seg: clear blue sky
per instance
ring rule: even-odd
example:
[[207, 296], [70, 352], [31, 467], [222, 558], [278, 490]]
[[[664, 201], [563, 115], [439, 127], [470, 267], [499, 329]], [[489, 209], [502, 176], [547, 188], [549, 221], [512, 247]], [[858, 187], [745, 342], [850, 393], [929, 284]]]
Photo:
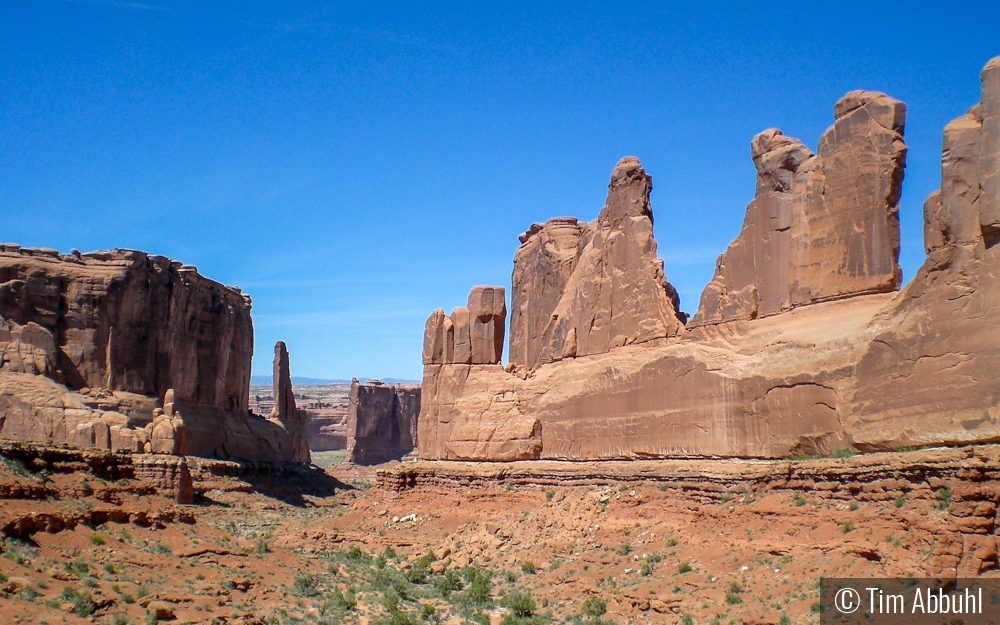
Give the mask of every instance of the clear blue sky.
[[637, 155], [654, 180], [655, 233], [668, 278], [680, 291], [683, 309], [693, 313], [718, 255], [738, 232], [755, 181], [748, 143], [756, 132], [775, 126], [815, 147], [838, 97], [851, 89], [881, 90], [907, 103], [909, 156], [902, 202], [904, 280], [911, 277], [922, 260], [921, 205], [938, 183], [942, 126], [978, 101], [978, 73], [988, 59], [1000, 53], [1000, 4], [985, 2], [954, 10], [911, 2], [797, 3], [538, 5], [419, 6], [415, 4], [140, 0], [5, 0], [0, 9], [0, 240], [69, 251], [127, 247], [161, 254], [198, 266], [202, 274], [252, 294], [256, 340], [255, 373], [268, 373], [275, 339], [289, 343], [294, 376], [419, 378], [422, 327], [431, 309], [463, 305], [471, 285], [509, 285], [516, 236], [532, 222], [566, 214], [593, 220], [602, 205], [611, 168], [622, 155]]

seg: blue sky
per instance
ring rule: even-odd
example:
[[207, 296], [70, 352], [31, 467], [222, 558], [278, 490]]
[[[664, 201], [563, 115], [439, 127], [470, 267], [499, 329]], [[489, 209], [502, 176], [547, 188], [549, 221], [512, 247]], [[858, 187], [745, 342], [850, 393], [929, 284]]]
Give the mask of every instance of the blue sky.
[[611, 169], [621, 156], [637, 155], [654, 180], [655, 233], [668, 279], [679, 289], [683, 309], [693, 313], [718, 255], [738, 232], [755, 181], [748, 141], [763, 128], [778, 127], [812, 147], [832, 120], [832, 104], [847, 91], [860, 88], [885, 92], [907, 103], [908, 164], [901, 208], [904, 280], [922, 263], [921, 205], [939, 184], [940, 130], [978, 100], [979, 70], [999, 49], [1000, 4], [984, 3], [960, 10], [914, 2], [820, 3], [500, 4], [177, 2], [169, 0], [6, 0], [0, 10], [0, 240], [69, 251], [127, 247], [170, 256], [225, 284], [239, 285], [254, 298], [255, 373], [268, 373], [274, 340], [286, 340], [296, 376], [339, 378], [375, 376], [419, 379], [422, 326], [431, 309], [463, 305], [471, 285], [509, 285], [516, 236], [532, 222], [569, 214], [589, 221], [601, 210]]

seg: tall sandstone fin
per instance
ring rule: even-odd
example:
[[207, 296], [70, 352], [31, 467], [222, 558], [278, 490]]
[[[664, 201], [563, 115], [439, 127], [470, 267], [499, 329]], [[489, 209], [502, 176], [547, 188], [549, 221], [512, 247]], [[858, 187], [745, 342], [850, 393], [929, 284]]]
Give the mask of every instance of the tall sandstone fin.
[[274, 348], [273, 371], [273, 384], [274, 406], [272, 411], [271, 418], [279, 422], [289, 434], [290, 449], [287, 455], [289, 461], [296, 463], [310, 463], [311, 457], [308, 442], [308, 417], [306, 413], [298, 409], [295, 402], [290, 372], [290, 362], [289, 355], [286, 345], [283, 341], [277, 341]]
[[612, 173], [606, 202], [596, 221], [581, 226], [572, 218], [558, 218], [522, 234], [522, 245], [515, 256], [515, 265], [512, 277], [512, 323], [509, 359], [514, 365], [529, 368], [568, 357], [606, 353], [612, 348], [676, 336], [684, 327], [676, 291], [666, 280], [653, 235], [653, 218], [649, 198], [653, 182], [635, 157], [620, 159]]
[[748, 206], [741, 233], [717, 260], [715, 276], [703, 292], [698, 311], [691, 320], [691, 327], [769, 316], [800, 306], [858, 295], [896, 290], [900, 286], [898, 209], [907, 149], [903, 140], [905, 105], [881, 93], [854, 90], [839, 100], [834, 107], [835, 123], [820, 137], [818, 153], [814, 156], [799, 140], [784, 136], [779, 129], [768, 129], [751, 141], [751, 156], [757, 171], [756, 197]]

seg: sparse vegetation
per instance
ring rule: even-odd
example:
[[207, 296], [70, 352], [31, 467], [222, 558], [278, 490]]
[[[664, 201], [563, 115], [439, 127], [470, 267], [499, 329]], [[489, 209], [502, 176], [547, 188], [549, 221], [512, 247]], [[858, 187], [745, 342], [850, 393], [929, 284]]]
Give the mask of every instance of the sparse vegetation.
[[936, 496], [937, 500], [935, 506], [938, 510], [946, 510], [950, 505], [952, 497], [951, 488], [943, 487], [936, 490]]

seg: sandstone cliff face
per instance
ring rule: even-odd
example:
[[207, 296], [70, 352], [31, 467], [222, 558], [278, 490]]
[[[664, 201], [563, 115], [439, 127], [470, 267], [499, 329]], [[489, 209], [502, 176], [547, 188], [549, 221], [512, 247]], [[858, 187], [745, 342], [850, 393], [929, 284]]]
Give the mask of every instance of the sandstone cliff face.
[[903, 142], [905, 105], [882, 94], [858, 91], [847, 94], [834, 107], [835, 124], [820, 137], [819, 154], [814, 156], [802, 143], [772, 128], [754, 137], [750, 154], [758, 172], [756, 195], [748, 207], [742, 231], [718, 259], [715, 277], [703, 292], [699, 309], [692, 319], [690, 327], [773, 315], [799, 306], [867, 293], [896, 291], [900, 285], [898, 208], [907, 148]]
[[925, 201], [925, 245], [929, 255], [915, 277], [872, 324], [873, 339], [854, 369], [859, 385], [852, 397], [853, 423], [858, 441], [869, 445], [872, 438], [889, 435], [902, 444], [923, 444], [927, 441], [963, 442], [980, 440], [1000, 429], [1000, 404], [997, 393], [997, 377], [1000, 370], [1000, 337], [995, 330], [1000, 322], [1000, 248], [997, 244], [998, 224], [993, 211], [1000, 203], [1000, 190], [997, 186], [1000, 158], [1000, 56], [983, 68], [981, 103], [945, 127], [942, 145], [942, 187]]
[[[994, 330], [1000, 322], [1000, 246], [993, 216], [1000, 132], [994, 132], [1000, 104], [1000, 59], [989, 62], [983, 72], [982, 103], [945, 129], [941, 191], [928, 199], [925, 219], [929, 256], [915, 278], [899, 292], [897, 211], [905, 149], [902, 143], [903, 105], [883, 95], [856, 91], [837, 102], [834, 126], [822, 137], [818, 156], [774, 130], [755, 137], [752, 152], [759, 173], [756, 198], [749, 207], [743, 232], [724, 255], [691, 328], [668, 340], [629, 344], [610, 351], [545, 363], [545, 340], [535, 341], [546, 315], [574, 316], [577, 310], [551, 308], [552, 297], [529, 297], [534, 278], [515, 267], [511, 363], [538, 363], [530, 370], [471, 365], [426, 365], [419, 439], [421, 459], [487, 460], [548, 459], [582, 460], [680, 456], [777, 457], [800, 454], [824, 454], [846, 445], [869, 451], [907, 446], [992, 441], [1000, 437], [1000, 403], [996, 392], [1000, 358], [1000, 338]], [[537, 262], [550, 285], [559, 283], [563, 276], [609, 270], [629, 280], [632, 265], [574, 256], [573, 245], [588, 236], [579, 225], [555, 246], [552, 225], [534, 227], [518, 252], [518, 262]]]
[[417, 445], [417, 422], [420, 410], [421, 389], [419, 385], [385, 384], [377, 380], [370, 380], [362, 385], [355, 379], [351, 387], [348, 422], [347, 461], [356, 464], [375, 464], [399, 459], [414, 451]]
[[200, 276], [194, 268], [162, 257], [127, 250], [61, 255], [54, 250], [35, 250], [7, 244], [0, 247], [0, 438], [148, 453], [187, 454], [260, 460], [286, 460], [278, 448], [284, 432], [264, 419], [248, 414], [249, 381], [253, 342], [250, 300], [235, 287], [227, 287]]
[[554, 219], [543, 225], [534, 224], [521, 238], [521, 246], [516, 253], [512, 278], [511, 325], [509, 359], [513, 365], [533, 369], [542, 363], [606, 352], [613, 348], [675, 336], [684, 328], [678, 311], [679, 301], [675, 290], [664, 278], [662, 261], [657, 258], [649, 196], [652, 186], [651, 179], [635, 158], [627, 157], [619, 162], [612, 173], [606, 202], [596, 221], [582, 226], [573, 218]]
[[194, 268], [166, 258], [127, 250], [61, 255], [53, 250], [31, 250], [5, 244], [0, 252], [0, 349], [3, 371], [42, 374], [73, 388], [102, 388], [162, 397], [167, 389], [174, 388], [179, 402], [227, 410], [247, 410], [253, 338], [249, 299], [234, 288], [226, 287], [200, 276]]

